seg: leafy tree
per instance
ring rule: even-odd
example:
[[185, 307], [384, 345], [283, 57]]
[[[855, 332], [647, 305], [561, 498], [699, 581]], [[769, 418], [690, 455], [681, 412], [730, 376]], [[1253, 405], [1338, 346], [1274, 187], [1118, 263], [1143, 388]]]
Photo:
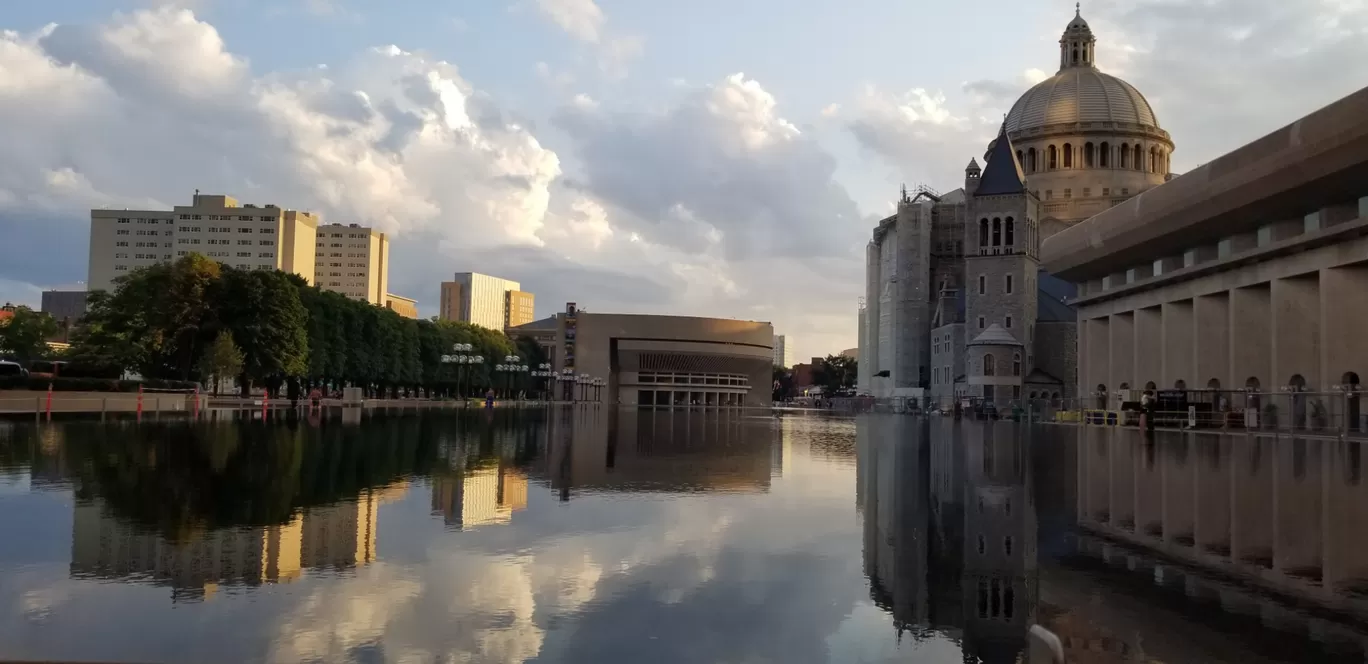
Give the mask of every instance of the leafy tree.
[[14, 308], [13, 316], [6, 321], [0, 321], [0, 352], [12, 356], [16, 361], [25, 362], [43, 357], [47, 354], [46, 340], [57, 333], [57, 323], [49, 314], [36, 312], [24, 305]]
[[857, 377], [857, 361], [853, 358], [836, 355], [829, 355], [813, 366], [813, 378], [814, 384], [822, 386], [824, 396], [834, 396], [848, 391], [854, 388]]
[[244, 395], [255, 381], [272, 391], [288, 377], [304, 375], [308, 367], [307, 313], [300, 299], [298, 290], [285, 274], [277, 271], [244, 270], [225, 268], [215, 293], [224, 327], [231, 332], [244, 357], [241, 385]]
[[217, 336], [201, 359], [200, 369], [203, 374], [211, 378], [214, 388], [214, 394], [218, 395], [218, 388], [222, 378], [239, 375], [243, 369], [244, 359], [243, 354], [234, 341], [230, 331], [225, 330]]

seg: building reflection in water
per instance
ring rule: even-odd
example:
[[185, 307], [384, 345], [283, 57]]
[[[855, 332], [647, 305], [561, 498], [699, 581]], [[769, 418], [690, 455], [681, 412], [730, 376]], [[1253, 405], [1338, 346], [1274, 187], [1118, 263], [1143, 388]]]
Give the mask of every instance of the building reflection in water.
[[760, 492], [769, 490], [772, 464], [772, 446], [764, 444], [763, 435], [778, 436], [770, 418], [734, 411], [641, 408], [637, 409], [566, 409], [553, 414], [547, 433], [547, 451], [542, 471], [562, 500], [569, 500], [573, 491], [602, 492], [707, 492], [711, 491]]
[[378, 507], [384, 497], [380, 491], [367, 491], [354, 501], [303, 509], [286, 524], [261, 527], [220, 528], [194, 531], [177, 540], [130, 524], [110, 515], [100, 499], [78, 502], [74, 508], [71, 571], [72, 578], [139, 580], [171, 586], [175, 599], [202, 599], [213, 595], [220, 585], [258, 586], [263, 584], [294, 581], [306, 569], [347, 569], [373, 562], [376, 557], [376, 534]]
[[1023, 441], [1009, 423], [967, 423], [959, 428], [949, 421], [931, 421], [902, 417], [873, 417], [862, 423], [858, 434], [857, 489], [864, 520], [864, 563], [875, 601], [892, 613], [897, 630], [917, 633], [932, 629], [959, 639], [965, 654], [989, 662], [1014, 662], [1025, 645], [1025, 632], [1032, 623], [1036, 604], [1035, 521]]
[[1097, 427], [1019, 427], [1013, 424], [874, 416], [861, 421], [858, 435], [857, 500], [864, 527], [864, 562], [874, 600], [892, 614], [897, 630], [917, 636], [933, 631], [959, 639], [967, 661], [1014, 662], [1025, 647], [1025, 630], [1037, 622], [1059, 634], [1069, 662], [1308, 661], [1363, 661], [1368, 646], [1368, 490], [1364, 487], [1361, 445], [1339, 441], [1169, 432], [1147, 438], [1139, 431]]

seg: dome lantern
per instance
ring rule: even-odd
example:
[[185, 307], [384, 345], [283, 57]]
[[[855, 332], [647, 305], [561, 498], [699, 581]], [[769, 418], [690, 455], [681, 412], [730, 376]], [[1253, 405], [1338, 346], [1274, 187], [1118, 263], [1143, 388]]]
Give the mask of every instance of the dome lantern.
[[1095, 50], [1096, 40], [1087, 22], [1081, 16], [1081, 3], [1076, 3], [1076, 16], [1066, 27], [1060, 41], [1061, 52], [1060, 61], [1060, 71], [1073, 67], [1093, 67], [1095, 62]]

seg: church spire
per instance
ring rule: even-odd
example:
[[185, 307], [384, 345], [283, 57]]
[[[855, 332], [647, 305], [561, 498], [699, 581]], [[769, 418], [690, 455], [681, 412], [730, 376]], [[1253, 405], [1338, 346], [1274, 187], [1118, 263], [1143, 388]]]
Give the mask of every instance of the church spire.
[[1076, 3], [1076, 16], [1066, 27], [1060, 41], [1061, 52], [1059, 69], [1063, 70], [1072, 67], [1095, 67], [1095, 50], [1096, 40], [1086, 20], [1081, 17], [1081, 3]]
[[1023, 173], [1006, 130], [1006, 123], [1004, 119], [999, 135], [990, 148], [985, 166], [974, 194], [975, 196], [1020, 194], [1026, 191]]

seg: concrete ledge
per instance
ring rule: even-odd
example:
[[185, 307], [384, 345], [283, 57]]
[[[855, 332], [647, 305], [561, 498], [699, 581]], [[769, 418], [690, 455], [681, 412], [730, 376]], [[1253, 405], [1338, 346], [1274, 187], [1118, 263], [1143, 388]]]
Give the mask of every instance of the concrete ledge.
[[[129, 413], [138, 411], [139, 397], [138, 393], [108, 392], [52, 392], [51, 413]], [[0, 392], [0, 413], [47, 413], [47, 391], [7, 390]], [[188, 412], [194, 410], [196, 397], [192, 394], [147, 392], [142, 395], [142, 412]], [[200, 409], [208, 407], [208, 395], [200, 394]]]

